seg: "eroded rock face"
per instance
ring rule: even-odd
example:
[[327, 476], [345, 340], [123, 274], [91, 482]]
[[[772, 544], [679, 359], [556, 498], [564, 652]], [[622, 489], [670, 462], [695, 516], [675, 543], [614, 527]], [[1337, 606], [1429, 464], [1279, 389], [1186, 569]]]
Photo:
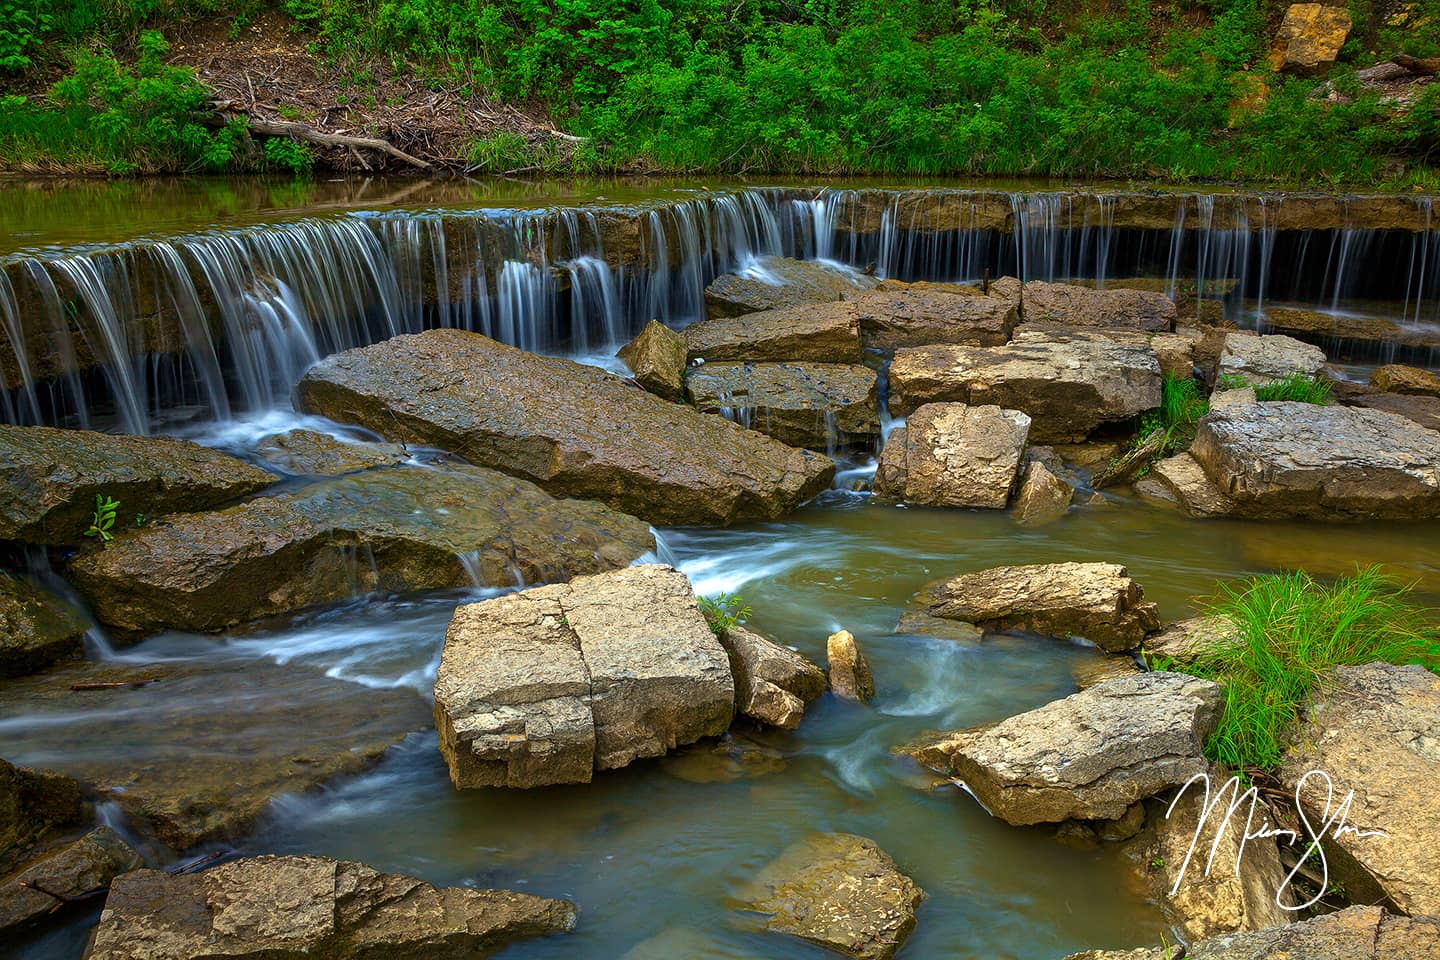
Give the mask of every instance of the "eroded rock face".
[[1234, 376], [1242, 378], [1249, 386], [1261, 386], [1281, 380], [1293, 375], [1313, 376], [1320, 372], [1326, 363], [1325, 353], [1319, 348], [1284, 335], [1255, 335], [1243, 333], [1231, 333], [1226, 336], [1219, 364], [1219, 377]]
[[255, 451], [270, 466], [280, 472], [293, 475], [336, 476], [368, 469], [399, 464], [409, 458], [404, 448], [396, 444], [344, 441], [330, 435], [306, 429], [296, 429], [264, 438]]
[[118, 834], [108, 827], [102, 826], [30, 864], [13, 876], [0, 881], [0, 935], [8, 935], [25, 926], [43, 920], [64, 897], [74, 898], [109, 885], [115, 877], [140, 867], [143, 862], [139, 854]]
[[1031, 419], [1030, 440], [1039, 443], [1081, 441], [1103, 423], [1125, 420], [1160, 404], [1160, 366], [1153, 351], [1146, 345], [1075, 333], [1053, 337], [1035, 333], [1022, 335], [1006, 346], [992, 348], [946, 345], [899, 349], [890, 368], [890, 409], [897, 416], [907, 415], [930, 402], [961, 402], [973, 405], [992, 404], [1026, 413]]
[[972, 406], [962, 403], [936, 403], [923, 405], [908, 418], [906, 426], [893, 431], [883, 449], [877, 465], [873, 488], [876, 495], [931, 506], [1004, 509], [1013, 489], [1031, 425], [1029, 415], [993, 405]]
[[849, 834], [815, 834], [787, 848], [739, 893], [746, 909], [769, 916], [765, 929], [798, 937], [858, 960], [889, 960], [917, 926], [915, 911], [926, 895], [872, 840]]
[[765, 724], [793, 730], [799, 726], [806, 704], [824, 693], [828, 686], [825, 672], [802, 656], [741, 626], [732, 626], [719, 640], [728, 653], [735, 686], [737, 712]]
[[[1299, 795], [1303, 813], [1316, 830], [1335, 815], [1350, 790], [1355, 796], [1344, 823], [1362, 834], [1347, 830], [1338, 838], [1333, 828], [1325, 833], [1325, 850], [1330, 878], [1343, 884], [1349, 898], [1362, 902], [1387, 901], [1409, 914], [1440, 914], [1440, 802], [1434, 787], [1440, 766], [1440, 678], [1420, 667], [1376, 664], [1335, 668], [1329, 682], [1317, 686], [1305, 725], [1280, 769], [1286, 792], [1291, 796], [1304, 779]], [[1329, 775], [1333, 789], [1322, 776], [1305, 776], [1317, 770]], [[1386, 835], [1363, 836], [1377, 830]]]
[[1026, 323], [1053, 323], [1071, 326], [1106, 328], [1158, 332], [1172, 330], [1176, 317], [1176, 305], [1170, 298], [1159, 292], [1118, 288], [1100, 290], [1076, 285], [1032, 281], [1024, 284], [1023, 299], [1024, 318]]
[[442, 752], [456, 787], [519, 787], [590, 782], [594, 772], [617, 768], [727, 730], [735, 707], [735, 687], [727, 654], [706, 623], [685, 576], [665, 565], [644, 565], [458, 607], [450, 625], [435, 687], [435, 718]]
[[1144, 601], [1143, 588], [1129, 577], [1124, 566], [1105, 563], [1056, 563], [994, 568], [935, 582], [923, 590], [930, 616], [966, 621], [988, 629], [1020, 629], [1062, 637], [1081, 636], [1107, 651], [1116, 652], [1136, 648], [1146, 634], [1160, 627], [1156, 604]]
[[684, 376], [687, 360], [687, 348], [684, 336], [670, 329], [658, 321], [652, 319], [632, 341], [620, 349], [617, 355], [629, 367], [637, 382], [645, 389], [667, 400], [680, 401], [684, 396]]
[[868, 275], [818, 262], [769, 256], [757, 258], [746, 273], [719, 275], [705, 290], [707, 316], [712, 318], [737, 316], [760, 311], [817, 303], [837, 301], [855, 292], [874, 289], [880, 282]]
[[1105, 681], [1064, 699], [990, 725], [952, 732], [912, 751], [923, 765], [964, 782], [991, 814], [1013, 825], [1119, 819], [1135, 803], [1208, 770], [1201, 748], [1218, 723], [1225, 698], [1219, 685], [1180, 674], [1153, 672]]
[[1032, 461], [1026, 467], [1013, 508], [1013, 512], [1017, 522], [1024, 526], [1041, 526], [1058, 520], [1067, 513], [1075, 492], [1070, 484], [1055, 476], [1042, 462]]
[[[472, 585], [510, 586], [517, 581], [546, 582], [623, 566], [654, 547], [647, 524], [592, 501], [554, 499], [536, 486], [491, 470], [455, 464], [442, 468], [400, 467], [350, 475], [212, 513], [173, 516], [164, 524], [123, 533], [104, 549], [85, 554], [72, 563], [67, 573], [86, 595], [98, 619], [122, 631], [143, 632], [165, 627], [212, 632], [241, 621], [338, 600], [369, 591], [403, 592]], [[367, 563], [354, 563], [357, 552], [366, 556]]]
[[70, 778], [55, 771], [18, 767], [0, 758], [0, 875], [10, 872], [35, 843], [45, 837], [53, 828], [78, 822], [82, 814], [80, 785]]
[[1270, 66], [1276, 71], [1304, 76], [1312, 76], [1323, 72], [1334, 64], [1347, 38], [1352, 25], [1350, 12], [1344, 7], [1323, 5], [1318, 3], [1290, 4], [1270, 48]]
[[692, 369], [686, 379], [686, 391], [693, 406], [706, 413], [726, 413], [732, 420], [792, 446], [826, 450], [833, 444], [845, 446], [868, 443], [880, 433], [877, 399], [877, 378], [874, 370], [856, 364], [715, 362]]
[[841, 630], [827, 637], [827, 661], [829, 668], [829, 685], [832, 692], [842, 698], [864, 703], [876, 695], [871, 667], [861, 651], [854, 637], [849, 631]]
[[835, 464], [824, 456], [791, 448], [732, 423], [662, 400], [602, 371], [564, 360], [537, 356], [461, 330], [438, 329], [331, 356], [311, 369], [296, 388], [299, 406], [339, 421], [361, 424], [392, 439], [431, 444], [454, 452], [472, 464], [491, 467], [533, 482], [556, 496], [596, 499], [655, 523], [723, 524], [782, 516], [828, 486]]
[[693, 324], [684, 330], [689, 355], [709, 361], [804, 361], [855, 364], [863, 359], [859, 314], [854, 304], [838, 302], [762, 311], [738, 317], [712, 319]]
[[74, 545], [86, 542], [84, 531], [90, 526], [97, 494], [120, 501], [118, 526], [123, 526], [138, 513], [152, 518], [175, 512], [207, 509], [263, 489], [277, 480], [274, 476], [240, 460], [190, 442], [175, 439], [109, 435], [91, 431], [0, 425], [0, 538], [50, 545]]
[[65, 600], [28, 581], [0, 570], [0, 678], [23, 675], [38, 670], [79, 649], [90, 623], [84, 613]]
[[119, 877], [113, 884], [86, 960], [189, 960], [202, 956], [272, 960], [340, 960], [347, 957], [422, 957], [444, 960], [483, 956], [520, 939], [571, 931], [578, 911], [571, 902], [506, 891], [435, 887], [409, 876], [380, 873], [361, 863], [310, 856], [261, 856], [229, 862], [198, 874], [177, 875], [142, 869]]
[[870, 348], [889, 351], [897, 348], [933, 344], [969, 344], [981, 346], [997, 346], [1006, 343], [1018, 320], [1018, 298], [1005, 297], [1008, 287], [994, 285], [990, 296], [976, 290], [937, 284], [914, 284], [900, 290], [880, 290], [849, 298], [856, 308], [865, 345]]
[[1370, 386], [1381, 393], [1390, 393], [1436, 397], [1440, 397], [1440, 377], [1431, 371], [1409, 366], [1394, 364], [1388, 364], [1376, 368], [1372, 373], [1369, 380]]

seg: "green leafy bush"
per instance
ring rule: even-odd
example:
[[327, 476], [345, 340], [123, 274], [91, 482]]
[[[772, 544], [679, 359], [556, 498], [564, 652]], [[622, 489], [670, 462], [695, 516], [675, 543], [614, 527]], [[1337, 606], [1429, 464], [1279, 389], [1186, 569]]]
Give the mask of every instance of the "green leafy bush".
[[314, 154], [307, 143], [279, 137], [266, 140], [263, 147], [263, 152], [266, 162], [271, 166], [287, 170], [297, 175], [309, 173], [314, 166]]
[[751, 608], [743, 603], [741, 595], [721, 593], [713, 597], [699, 597], [698, 601], [700, 609], [715, 636], [722, 637], [733, 627], [746, 621], [752, 613]]
[[51, 25], [49, 0], [0, 0], [0, 71], [19, 72], [31, 66], [30, 51], [41, 43], [41, 39]]

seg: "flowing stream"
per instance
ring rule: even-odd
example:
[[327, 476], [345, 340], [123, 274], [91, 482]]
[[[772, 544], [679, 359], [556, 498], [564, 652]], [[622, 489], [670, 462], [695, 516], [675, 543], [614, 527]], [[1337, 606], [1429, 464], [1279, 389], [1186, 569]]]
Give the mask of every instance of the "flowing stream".
[[[1056, 958], [1081, 949], [1156, 944], [1167, 929], [1119, 848], [1077, 849], [1058, 843], [1051, 828], [1008, 828], [954, 786], [939, 785], [892, 749], [928, 732], [1000, 719], [1075, 692], [1072, 670], [1097, 657], [1093, 648], [1025, 636], [994, 636], [979, 644], [894, 632], [899, 616], [927, 580], [1001, 564], [1091, 559], [1125, 563], [1168, 620], [1188, 615], [1220, 579], [1300, 566], [1330, 576], [1376, 561], [1440, 596], [1440, 538], [1422, 524], [1332, 526], [1189, 520], [1116, 494], [1041, 529], [1020, 529], [1006, 513], [895, 508], [841, 488], [874, 468], [870, 451], [853, 451], [837, 487], [785, 521], [719, 530], [661, 529], [659, 557], [687, 572], [699, 593], [740, 592], [754, 611], [750, 625], [822, 663], [828, 633], [850, 629], [872, 662], [879, 694], [868, 707], [822, 698], [796, 732], [747, 735], [740, 765], [705, 745], [568, 788], [455, 792], [424, 722], [368, 770], [272, 801], [253, 830], [215, 850], [336, 855], [443, 884], [496, 886], [576, 900], [582, 916], [575, 934], [511, 946], [503, 958], [825, 958], [821, 948], [763, 933], [730, 900], [739, 885], [806, 831], [847, 831], [875, 839], [929, 895], [901, 957]], [[1279, 200], [1181, 194], [1169, 227], [1134, 227], [1122, 196], [1081, 201], [1065, 190], [1006, 189], [1010, 225], [919, 230], [913, 187], [884, 192], [687, 185], [546, 187], [510, 195], [454, 195], [461, 188], [321, 185], [299, 196], [183, 184], [168, 195], [114, 196], [93, 184], [19, 202], [18, 187], [0, 187], [0, 217], [12, 217], [0, 265], [1, 419], [183, 434], [248, 457], [261, 437], [296, 424], [353, 437], [354, 431], [288, 411], [289, 390], [308, 364], [331, 351], [438, 324], [465, 326], [528, 348], [613, 366], [613, 349], [653, 316], [678, 326], [700, 317], [708, 280], [767, 254], [820, 258], [898, 278], [970, 279], [1019, 271], [1025, 278], [1154, 276], [1171, 286], [1235, 280], [1223, 309], [1242, 321], [1283, 300], [1311, 309], [1381, 315], [1410, 329], [1440, 330], [1440, 236], [1426, 199], [1398, 198], [1415, 230], [1354, 226], [1277, 230]], [[284, 703], [326, 704], [368, 690], [411, 694], [427, 710], [445, 627], [456, 604], [495, 593], [479, 591], [368, 597], [211, 636], [165, 633], [116, 652], [99, 637], [91, 655], [127, 664], [182, 664], [196, 679], [264, 665], [284, 682], [207, 685], [203, 679], [118, 691], [82, 709], [64, 698], [0, 700], [0, 757], [62, 769], [96, 755], [145, 763], [198, 750], [245, 764], [252, 742], [285, 742]], [[52, 932], [0, 947], [0, 955], [46, 960], [79, 957], [95, 910]], [[1341, 357], [1358, 376], [1385, 357], [1382, 344]], [[1256, 226], [1234, 216], [1253, 207], [1276, 219]], [[89, 229], [66, 214], [87, 206], [99, 212]], [[125, 829], [124, 816], [106, 806], [101, 815]], [[200, 733], [184, 717], [206, 717]]]

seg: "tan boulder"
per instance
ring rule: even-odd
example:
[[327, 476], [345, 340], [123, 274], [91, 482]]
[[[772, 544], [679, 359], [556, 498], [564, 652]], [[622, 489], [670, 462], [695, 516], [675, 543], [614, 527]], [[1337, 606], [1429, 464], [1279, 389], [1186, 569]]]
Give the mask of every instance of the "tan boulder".
[[876, 373], [867, 366], [794, 362], [777, 363], [717, 362], [700, 365], [689, 372], [685, 386], [690, 403], [705, 413], [723, 414], [742, 425], [792, 446], [822, 450], [868, 443], [880, 433]]
[[1423, 325], [1405, 325], [1385, 318], [1347, 312], [1338, 312], [1267, 306], [1265, 310], [1265, 325], [1268, 330], [1308, 340], [1328, 340], [1357, 341], [1377, 347], [1384, 345], [1417, 348], [1432, 348], [1440, 345], [1440, 331]]
[[295, 429], [267, 437], [260, 442], [255, 451], [268, 465], [279, 472], [294, 475], [336, 476], [367, 469], [400, 464], [408, 459], [408, 454], [402, 446], [396, 444], [363, 442], [342, 440], [328, 434], [306, 429]]
[[832, 692], [842, 698], [860, 702], [868, 701], [876, 694], [870, 664], [859, 648], [854, 636], [848, 631], [841, 630], [827, 637], [827, 661], [829, 668], [829, 685]]
[[1143, 672], [1143, 668], [1138, 664], [1133, 656], [1117, 654], [1110, 654], [1097, 651], [1094, 656], [1077, 662], [1071, 666], [1071, 674], [1076, 683], [1077, 689], [1082, 691], [1108, 680], [1129, 676]]
[[1142, 652], [1145, 660], [1159, 669], [1169, 669], [1171, 665], [1189, 666], [1199, 658], [1239, 644], [1244, 638], [1237, 625], [1225, 616], [1197, 616], [1172, 623], [1144, 638]]
[[771, 256], [757, 257], [744, 273], [719, 275], [705, 290], [706, 313], [709, 318], [731, 317], [767, 310], [840, 300], [858, 291], [875, 289], [881, 282], [871, 276], [826, 263]]
[[[849, 298], [856, 308], [865, 345], [870, 348], [888, 351], [903, 347], [950, 343], [996, 346], [1006, 344], [1018, 319], [1017, 302], [1002, 295], [986, 295], [960, 288], [953, 292], [938, 284], [911, 286], [902, 291], [880, 290]], [[998, 293], [1004, 288], [993, 288]]]
[[109, 827], [100, 826], [82, 837], [30, 863], [11, 877], [0, 879], [0, 935], [10, 935], [25, 926], [42, 920], [54, 912], [57, 903], [67, 898], [79, 898], [108, 886], [115, 877], [143, 866], [142, 858], [122, 837]]
[[628, 366], [639, 386], [669, 401], [681, 401], [684, 396], [684, 377], [687, 361], [687, 345], [683, 335], [672, 330], [659, 321], [650, 320], [640, 334], [618, 351], [617, 356]]
[[737, 712], [765, 724], [792, 730], [799, 726], [807, 703], [821, 696], [827, 688], [826, 675], [820, 668], [799, 654], [739, 625], [730, 627], [719, 640], [728, 653], [735, 686]]
[[854, 364], [862, 362], [863, 354], [859, 316], [854, 304], [837, 302], [767, 310], [736, 317], [710, 319], [693, 324], [684, 330], [689, 356], [707, 361], [804, 361]]
[[1440, 399], [1440, 377], [1431, 371], [1409, 366], [1388, 363], [1377, 368], [1372, 373], [1368, 382], [1378, 392], [1436, 397]]
[[1041, 526], [1059, 519], [1067, 513], [1075, 492], [1070, 484], [1054, 475], [1043, 463], [1032, 461], [1026, 466], [1013, 507], [1013, 513], [1017, 522], [1024, 526]]
[[1244, 333], [1231, 333], [1226, 336], [1219, 363], [1219, 378], [1238, 377], [1250, 386], [1260, 386], [1282, 380], [1293, 375], [1314, 376], [1324, 368], [1326, 361], [1325, 353], [1319, 348], [1284, 335], [1255, 335]]
[[1025, 323], [1048, 323], [1082, 327], [1110, 328], [1145, 331], [1168, 331], [1173, 328], [1176, 317], [1176, 304], [1164, 293], [1132, 289], [1108, 288], [1103, 290], [1070, 284], [1030, 281], [1023, 286], [1023, 310]]
[[1323, 72], [1334, 64], [1349, 34], [1352, 24], [1350, 12], [1346, 8], [1315, 3], [1298, 3], [1289, 6], [1272, 43], [1269, 56], [1271, 67], [1278, 72], [1309, 76]]
[[22, 675], [38, 670], [78, 650], [90, 625], [88, 617], [71, 603], [30, 581], [0, 570], [0, 678]]
[[1030, 418], [1023, 413], [990, 405], [971, 406], [963, 403], [937, 403], [924, 405], [910, 414], [905, 427], [894, 430], [879, 456], [873, 487], [875, 495], [930, 506], [1003, 509], [1009, 501], [1029, 433]]
[[1203, 517], [1228, 515], [1236, 506], [1214, 483], [1188, 451], [1153, 463], [1148, 474], [1136, 482], [1135, 490], [1142, 498], [1150, 502], [1175, 507], [1192, 516]]

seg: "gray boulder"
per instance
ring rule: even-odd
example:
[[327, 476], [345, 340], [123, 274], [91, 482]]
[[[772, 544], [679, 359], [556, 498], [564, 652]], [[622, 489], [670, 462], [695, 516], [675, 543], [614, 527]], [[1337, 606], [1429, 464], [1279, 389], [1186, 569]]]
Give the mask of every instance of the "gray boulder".
[[865, 345], [873, 349], [884, 350], [933, 344], [969, 344], [981, 346], [998, 346], [1007, 342], [1018, 320], [1017, 301], [1000, 295], [985, 295], [971, 288], [916, 284], [903, 289], [883, 289], [847, 298], [856, 308]]
[[41, 857], [10, 877], [0, 880], [0, 935], [10, 935], [49, 916], [67, 898], [76, 899], [108, 886], [115, 877], [140, 867], [143, 862], [141, 857], [122, 837], [109, 827], [100, 826], [79, 839]]
[[743, 425], [792, 446], [825, 450], [835, 446], [867, 444], [880, 433], [876, 373], [866, 366], [801, 362], [770, 363], [718, 362], [705, 364], [690, 371], [686, 379], [686, 392], [691, 403], [702, 412], [725, 415]]
[[909, 417], [905, 427], [893, 431], [880, 454], [872, 489], [876, 495], [928, 506], [1004, 509], [1013, 490], [1031, 424], [1029, 415], [993, 405], [972, 406], [962, 403], [936, 403], [923, 405]]
[[717, 318], [696, 323], [683, 330], [689, 355], [708, 361], [753, 361], [758, 362], [797, 361], [855, 364], [864, 359], [858, 310], [852, 303], [837, 302], [767, 310], [737, 317]]
[[1097, 289], [1069, 284], [1032, 281], [1025, 284], [1023, 290], [1023, 310], [1025, 323], [1050, 323], [1071, 326], [1144, 331], [1168, 331], [1173, 328], [1176, 317], [1176, 304], [1164, 293], [1131, 289]]
[[254, 451], [272, 468], [285, 474], [305, 476], [336, 476], [368, 469], [399, 464], [407, 460], [409, 454], [398, 444], [345, 441], [327, 434], [305, 429], [296, 429], [266, 437]]
[[1315, 376], [1325, 367], [1326, 358], [1322, 349], [1284, 335], [1253, 335], [1239, 332], [1226, 335], [1219, 365], [1219, 377], [1238, 376], [1251, 386], [1260, 386], [1287, 378], [1292, 375]]

